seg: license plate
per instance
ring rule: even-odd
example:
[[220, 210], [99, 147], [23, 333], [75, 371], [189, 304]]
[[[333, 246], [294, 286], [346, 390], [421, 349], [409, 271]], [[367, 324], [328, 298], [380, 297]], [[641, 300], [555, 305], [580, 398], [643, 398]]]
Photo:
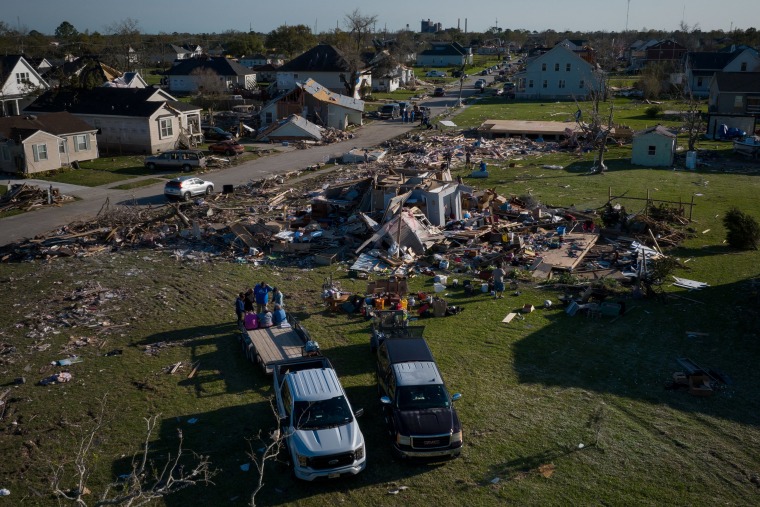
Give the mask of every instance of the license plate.
[[339, 478], [340, 476], [340, 474], [338, 473], [332, 473], [328, 475], [329, 480], [330, 479]]

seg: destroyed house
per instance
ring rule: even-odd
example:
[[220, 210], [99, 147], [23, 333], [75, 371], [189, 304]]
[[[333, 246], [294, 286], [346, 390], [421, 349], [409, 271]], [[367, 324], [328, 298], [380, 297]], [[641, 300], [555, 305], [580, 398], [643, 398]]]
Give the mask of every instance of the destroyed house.
[[267, 126], [282, 118], [286, 118], [294, 114], [300, 116], [317, 125], [343, 130], [350, 125], [361, 125], [364, 108], [364, 101], [335, 93], [312, 79], [297, 83], [294, 88], [274, 99], [262, 107], [260, 114], [261, 125]]

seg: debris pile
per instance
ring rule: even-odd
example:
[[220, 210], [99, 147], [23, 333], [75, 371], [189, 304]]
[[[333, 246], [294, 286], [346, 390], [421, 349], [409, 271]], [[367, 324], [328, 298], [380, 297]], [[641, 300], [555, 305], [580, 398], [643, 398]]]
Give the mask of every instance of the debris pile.
[[47, 189], [43, 189], [38, 186], [25, 183], [13, 184], [4, 195], [0, 196], [0, 212], [5, 212], [17, 210], [24, 211], [29, 211], [33, 209], [49, 205], [56, 205], [64, 201], [72, 200], [72, 197], [60, 194], [59, 189], [51, 187]]

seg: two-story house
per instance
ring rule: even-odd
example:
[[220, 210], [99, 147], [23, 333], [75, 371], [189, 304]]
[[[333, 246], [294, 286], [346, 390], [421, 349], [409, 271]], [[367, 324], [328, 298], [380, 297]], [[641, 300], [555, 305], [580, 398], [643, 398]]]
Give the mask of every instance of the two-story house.
[[558, 45], [528, 63], [525, 70], [516, 75], [517, 84], [515, 93], [517, 98], [528, 99], [568, 100], [572, 99], [585, 100], [589, 98], [592, 93], [603, 92], [605, 84], [604, 72], [589, 63], [565, 46]]
[[41, 93], [49, 89], [49, 85], [32, 64], [20, 55], [0, 56], [0, 116], [8, 116], [17, 115]]
[[713, 52], [690, 52], [686, 55], [684, 64], [685, 80], [685, 90], [696, 98], [705, 98], [709, 96], [713, 75], [717, 72], [755, 72], [760, 71], [760, 57], [755, 49], [746, 48], [741, 50]]
[[26, 109], [25, 113], [38, 114], [52, 112], [67, 111], [86, 122], [98, 131], [98, 143], [102, 151], [110, 153], [155, 153], [176, 148], [181, 145], [190, 146], [201, 142], [201, 108], [184, 102], [180, 102], [165, 91], [152, 88], [134, 88], [100, 87], [88, 90], [80, 89], [64, 89], [47, 91]]
[[760, 72], [716, 72], [711, 82], [708, 103], [708, 116], [707, 135], [714, 138], [717, 134], [721, 125], [738, 128], [749, 133], [755, 133], [757, 119], [760, 114]]
[[277, 70], [276, 83], [278, 90], [292, 90], [298, 82], [302, 83], [310, 79], [318, 83], [332, 92], [359, 99], [363, 90], [371, 90], [372, 82], [372, 76], [369, 68], [366, 68], [362, 62], [350, 62], [340, 50], [330, 44], [319, 44], [283, 65]]

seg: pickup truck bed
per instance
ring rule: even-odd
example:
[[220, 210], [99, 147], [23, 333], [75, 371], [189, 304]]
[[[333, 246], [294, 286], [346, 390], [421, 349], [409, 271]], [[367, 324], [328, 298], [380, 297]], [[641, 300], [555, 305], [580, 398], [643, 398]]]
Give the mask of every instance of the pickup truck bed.
[[309, 339], [308, 335], [298, 322], [294, 319], [290, 321], [291, 327], [284, 327], [274, 326], [267, 328], [261, 328], [253, 330], [247, 330], [241, 327], [243, 349], [249, 360], [260, 365], [267, 374], [271, 374], [275, 363], [303, 357], [305, 344]]

